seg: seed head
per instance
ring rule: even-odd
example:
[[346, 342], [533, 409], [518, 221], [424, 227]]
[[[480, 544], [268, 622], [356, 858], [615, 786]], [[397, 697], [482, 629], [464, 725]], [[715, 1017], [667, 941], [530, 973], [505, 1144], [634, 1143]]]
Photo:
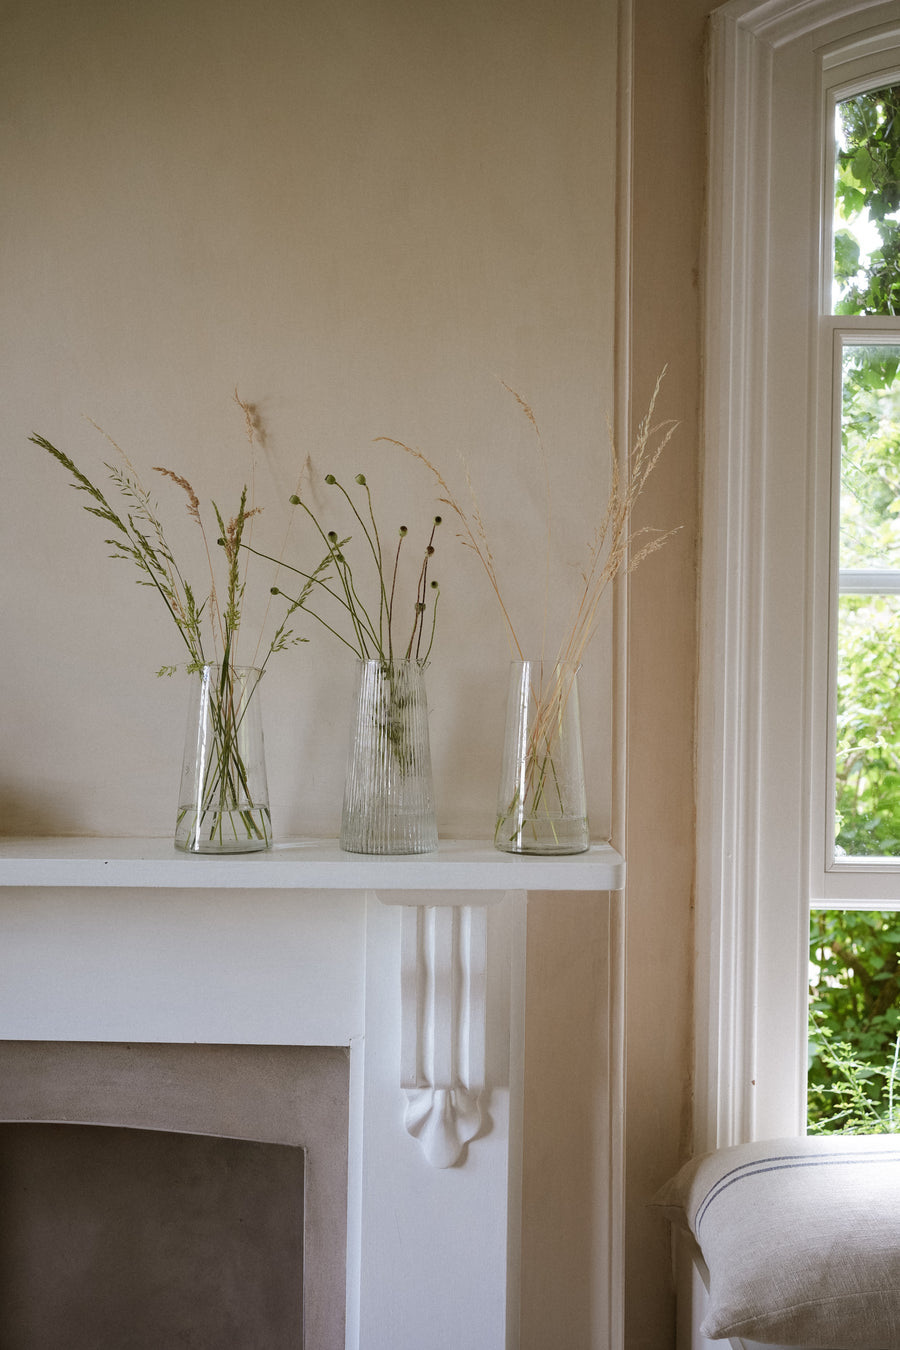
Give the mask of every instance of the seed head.
[[365, 475], [362, 472], [356, 475], [355, 481], [358, 485], [362, 486], [366, 486], [367, 482]]
[[331, 473], [326, 474], [324, 479], [325, 483], [330, 485], [334, 485], [337, 481], [335, 475]]

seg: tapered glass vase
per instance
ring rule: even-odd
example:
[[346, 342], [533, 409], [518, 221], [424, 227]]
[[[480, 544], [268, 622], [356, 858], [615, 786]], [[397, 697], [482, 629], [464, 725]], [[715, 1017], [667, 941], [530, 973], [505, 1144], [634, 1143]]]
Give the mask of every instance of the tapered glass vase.
[[175, 834], [175, 847], [187, 852], [209, 854], [242, 853], [268, 849], [272, 839], [259, 688], [260, 671], [252, 667], [209, 664], [193, 672]]
[[358, 662], [356, 685], [339, 846], [349, 852], [377, 854], [419, 854], [435, 850], [438, 842], [433, 789], [424, 666], [414, 660], [367, 660]]
[[547, 855], [581, 853], [589, 848], [590, 840], [586, 802], [577, 667], [566, 663], [554, 664], [537, 661], [514, 661], [510, 673], [505, 734], [494, 841], [497, 848], [506, 852]]

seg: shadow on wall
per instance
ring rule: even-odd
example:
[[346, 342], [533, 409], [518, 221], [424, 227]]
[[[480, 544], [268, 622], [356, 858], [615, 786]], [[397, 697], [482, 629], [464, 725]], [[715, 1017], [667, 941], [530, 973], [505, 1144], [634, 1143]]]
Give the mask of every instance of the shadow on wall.
[[10, 783], [0, 783], [0, 835], [29, 837], [50, 836], [77, 836], [92, 832], [87, 824], [87, 812], [79, 808], [78, 802], [61, 800], [50, 788], [44, 793], [23, 790], [21, 786]]

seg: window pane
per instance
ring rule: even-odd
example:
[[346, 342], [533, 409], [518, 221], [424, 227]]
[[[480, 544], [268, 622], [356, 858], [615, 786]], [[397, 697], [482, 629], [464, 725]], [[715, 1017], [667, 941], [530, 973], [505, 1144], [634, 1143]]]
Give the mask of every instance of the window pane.
[[850, 345], [844, 348], [842, 364], [841, 483], [839, 568], [900, 568], [900, 369], [900, 345]]
[[[900, 857], [900, 593], [843, 593], [838, 604], [837, 717], [835, 776], [835, 825], [836, 855]], [[868, 590], [894, 590], [885, 574], [896, 569], [895, 588], [900, 585], [900, 345], [851, 345], [844, 349], [842, 376], [842, 432], [839, 565], [844, 577], [851, 568], [858, 575], [879, 568], [880, 580]]]
[[897, 671], [897, 654], [900, 650], [900, 596], [842, 596], [839, 603], [839, 644], [836, 767], [836, 855], [900, 857], [900, 682]]
[[810, 946], [809, 1060], [807, 1100], [809, 1133], [880, 1133], [900, 1130], [900, 1082], [898, 1078], [898, 1036], [900, 1032], [900, 913], [841, 911], [815, 911], [811, 917]]
[[860, 94], [837, 104], [836, 114], [833, 305], [835, 314], [892, 315], [900, 312], [900, 85]]

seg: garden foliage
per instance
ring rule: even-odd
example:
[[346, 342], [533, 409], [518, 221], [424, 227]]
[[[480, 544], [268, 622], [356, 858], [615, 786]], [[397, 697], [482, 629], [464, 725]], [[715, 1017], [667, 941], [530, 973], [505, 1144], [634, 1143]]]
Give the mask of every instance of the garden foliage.
[[[813, 912], [811, 926], [808, 1128], [814, 1133], [900, 1130], [900, 1084], [897, 1079], [900, 1026], [900, 913], [845, 911]], [[900, 595], [845, 594], [839, 603], [835, 829], [837, 854], [900, 856]], [[861, 94], [840, 104], [835, 184], [835, 313], [856, 315], [900, 315], [900, 86]], [[856, 345], [845, 348], [842, 398], [841, 569], [900, 567], [900, 338], [896, 345]]]

